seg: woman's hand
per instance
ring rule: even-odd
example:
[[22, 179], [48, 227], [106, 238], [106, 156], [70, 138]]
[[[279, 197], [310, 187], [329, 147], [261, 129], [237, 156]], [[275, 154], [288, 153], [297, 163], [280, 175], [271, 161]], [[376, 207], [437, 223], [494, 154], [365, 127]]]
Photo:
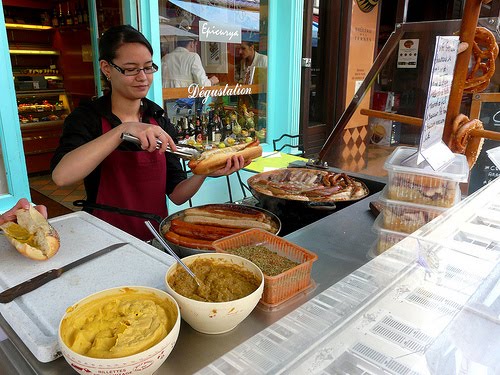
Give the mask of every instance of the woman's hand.
[[[173, 151], [177, 151], [175, 143], [168, 133], [159, 126], [137, 122], [127, 122], [122, 124], [126, 132], [136, 136], [141, 142], [141, 149], [151, 152], [158, 150], [159, 152], [164, 153], [169, 146]], [[161, 141], [161, 146], [158, 147], [157, 140]]]
[[[32, 206], [26, 198], [21, 198], [16, 204], [16, 205], [4, 213], [5, 214], [0, 215], [0, 225], [6, 222], [11, 221], [15, 221], [16, 219], [16, 211], [20, 209], [28, 209]], [[34, 207], [38, 211], [46, 218], [48, 217], [47, 209], [44, 205], [38, 205]]]
[[218, 177], [220, 176], [229, 175], [243, 168], [251, 163], [251, 159], [247, 162], [245, 162], [245, 160], [243, 156], [239, 155], [239, 156], [235, 155], [233, 156], [227, 160], [225, 167], [218, 170], [209, 175], [211, 177]]
[[[170, 200], [177, 205], [181, 205], [194, 196], [205, 180], [207, 176], [203, 175], [194, 175], [179, 183], [174, 190], [169, 196]], [[218, 170], [209, 175], [211, 177], [217, 177], [231, 174], [243, 168], [252, 162], [250, 161], [246, 162], [243, 156], [234, 155], [227, 160], [225, 167]]]

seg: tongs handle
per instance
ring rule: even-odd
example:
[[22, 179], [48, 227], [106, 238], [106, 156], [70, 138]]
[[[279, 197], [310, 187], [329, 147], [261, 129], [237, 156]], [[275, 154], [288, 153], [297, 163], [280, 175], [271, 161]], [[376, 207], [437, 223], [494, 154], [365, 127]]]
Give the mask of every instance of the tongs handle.
[[[196, 159], [199, 155], [199, 151], [193, 148], [193, 149], [189, 148], [185, 148], [179, 149], [179, 146], [177, 151], [173, 151], [168, 145], [166, 151], [170, 153], [174, 154], [182, 158], [190, 160], [191, 159]], [[127, 141], [134, 143], [138, 145], [141, 145], [140, 139], [128, 133], [121, 133], [121, 139]], [[162, 141], [158, 139], [156, 141], [157, 145], [157, 149], [161, 147]]]

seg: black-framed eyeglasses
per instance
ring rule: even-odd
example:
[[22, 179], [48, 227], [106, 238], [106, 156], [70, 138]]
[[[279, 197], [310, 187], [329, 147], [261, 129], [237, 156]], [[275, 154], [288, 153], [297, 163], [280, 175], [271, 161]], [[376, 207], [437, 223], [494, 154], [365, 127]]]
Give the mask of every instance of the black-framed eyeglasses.
[[145, 67], [141, 68], [127, 68], [125, 69], [118, 66], [110, 61], [108, 61], [108, 65], [109, 64], [122, 74], [126, 76], [133, 76], [138, 75], [142, 70], [146, 74], [152, 74], [158, 71], [158, 66], [154, 63], [150, 66]]

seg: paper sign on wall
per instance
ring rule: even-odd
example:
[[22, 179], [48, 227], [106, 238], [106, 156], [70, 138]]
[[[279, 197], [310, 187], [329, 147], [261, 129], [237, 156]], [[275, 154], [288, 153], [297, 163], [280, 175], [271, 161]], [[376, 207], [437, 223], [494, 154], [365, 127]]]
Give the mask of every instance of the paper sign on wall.
[[446, 115], [453, 77], [458, 48], [459, 40], [459, 36], [437, 36], [429, 86], [418, 153], [417, 163], [419, 164], [425, 159], [435, 171], [453, 159], [453, 154], [442, 140]]
[[399, 48], [398, 53], [397, 68], [417, 68], [418, 53], [419, 39], [406, 39], [399, 41]]

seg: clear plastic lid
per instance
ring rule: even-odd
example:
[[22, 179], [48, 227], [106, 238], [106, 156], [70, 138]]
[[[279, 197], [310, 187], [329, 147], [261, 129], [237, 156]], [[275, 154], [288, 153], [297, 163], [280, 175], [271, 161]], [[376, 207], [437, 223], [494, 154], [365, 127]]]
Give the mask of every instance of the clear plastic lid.
[[497, 148], [490, 149], [486, 151], [489, 158], [492, 160], [496, 167], [500, 169], [500, 147], [495, 147]]
[[401, 173], [407, 173], [423, 175], [460, 182], [466, 182], [468, 178], [469, 168], [465, 155], [458, 154], [454, 154], [454, 158], [446, 165], [442, 169], [434, 170], [425, 159], [420, 165], [416, 163], [418, 148], [401, 146], [396, 148], [386, 161], [384, 165], [384, 169], [390, 172]]

